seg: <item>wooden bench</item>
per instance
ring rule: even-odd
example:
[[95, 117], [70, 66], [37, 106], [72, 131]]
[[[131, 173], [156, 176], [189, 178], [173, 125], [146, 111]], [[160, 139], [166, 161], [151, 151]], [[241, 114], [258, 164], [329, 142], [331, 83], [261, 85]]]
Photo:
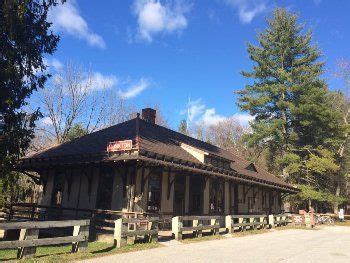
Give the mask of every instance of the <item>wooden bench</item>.
[[235, 230], [244, 231], [248, 229], [260, 229], [264, 228], [267, 224], [267, 216], [265, 215], [229, 215], [227, 216], [226, 216], [225, 220], [226, 230], [227, 228], [229, 233], [234, 233]]
[[[183, 231], [184, 232], [192, 232], [195, 237], [201, 237], [202, 235], [203, 230], [210, 230], [211, 234], [219, 234], [220, 225], [219, 221], [221, 217], [219, 216], [178, 216], [173, 218], [172, 219], [172, 232], [176, 240], [182, 240]], [[185, 221], [188, 224], [184, 224]], [[189, 226], [184, 226], [184, 225], [188, 225]]]
[[[76, 252], [87, 248], [89, 235], [89, 220], [68, 220], [64, 221], [41, 221], [9, 222], [0, 223], [0, 230], [7, 230], [20, 229], [20, 235], [19, 240], [9, 241], [0, 241], [0, 249], [18, 249], [17, 258], [20, 259], [24, 257], [33, 257], [36, 251], [36, 247], [43, 246], [72, 243], [72, 252]], [[39, 229], [60, 228], [65, 227], [73, 227], [73, 235], [69, 236], [45, 238], [39, 239]]]
[[159, 217], [153, 217], [151, 218], [121, 218], [115, 221], [114, 240], [115, 244], [118, 248], [126, 245], [127, 244], [134, 244], [135, 240], [140, 236], [148, 242], [158, 241], [158, 231]]

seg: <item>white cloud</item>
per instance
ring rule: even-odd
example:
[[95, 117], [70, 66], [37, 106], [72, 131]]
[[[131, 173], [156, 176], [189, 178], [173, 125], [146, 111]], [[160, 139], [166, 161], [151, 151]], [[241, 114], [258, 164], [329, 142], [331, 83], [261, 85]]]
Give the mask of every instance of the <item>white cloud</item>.
[[146, 79], [142, 78], [140, 80], [126, 88], [125, 90], [119, 90], [118, 92], [119, 96], [125, 99], [130, 99], [135, 97], [150, 86], [150, 84]]
[[191, 125], [191, 123], [203, 123], [203, 124], [208, 126], [216, 124], [216, 123], [225, 119], [225, 117], [218, 114], [216, 112], [215, 108], [207, 108], [207, 106], [203, 103], [201, 99], [200, 98], [198, 99], [193, 101], [189, 101], [187, 105], [187, 109], [188, 110], [180, 112], [183, 114], [187, 114], [188, 124], [189, 125]]
[[188, 22], [186, 16], [185, 16], [189, 9], [189, 6], [182, 5], [179, 1], [172, 5], [169, 4], [169, 2], [163, 4], [158, 0], [135, 0], [133, 7], [133, 11], [137, 17], [138, 27], [138, 33], [140, 38], [150, 42], [153, 40], [154, 35], [163, 32], [167, 33], [180, 32], [187, 27]]
[[63, 65], [61, 61], [55, 58], [44, 58], [44, 63], [48, 68], [49, 70], [52, 69], [55, 71], [58, 71], [62, 69], [63, 67]]
[[205, 105], [202, 101], [202, 99], [196, 99], [198, 100], [190, 101], [187, 105], [187, 110], [180, 111], [182, 115], [187, 114], [187, 119], [189, 127], [193, 124], [204, 124], [205, 126], [209, 126], [214, 125], [221, 121], [228, 120], [226, 119], [232, 118], [236, 120], [240, 124], [244, 126], [248, 125], [250, 121], [254, 120], [254, 117], [248, 114], [244, 113], [237, 113], [230, 116], [225, 116], [217, 113], [215, 108], [210, 108]]
[[254, 116], [249, 115], [251, 114], [241, 113], [237, 113], [232, 116], [235, 120], [237, 120], [238, 124], [239, 122], [240, 124], [245, 126], [249, 124], [249, 122], [254, 120]]
[[117, 85], [118, 84], [118, 80], [116, 76], [114, 75], [104, 75], [98, 72], [94, 72], [91, 76], [89, 80], [90, 81], [91, 81], [90, 89], [91, 91], [98, 90], [107, 89], [112, 88], [112, 87]]
[[89, 45], [94, 46], [100, 48], [105, 48], [106, 46], [104, 41], [102, 37], [91, 30], [85, 20], [80, 14], [75, 0], [68, 0], [68, 1], [55, 7], [50, 10], [49, 16], [49, 20], [53, 22], [53, 29], [60, 32], [65, 32], [75, 37], [83, 39], [87, 41]]
[[269, 0], [225, 0], [226, 3], [232, 7], [238, 10], [238, 12], [239, 18], [242, 23], [249, 23], [259, 14], [263, 12], [267, 9], [267, 1]]
[[206, 109], [202, 117], [201, 116], [201, 121], [207, 126], [209, 126], [217, 124], [217, 123], [226, 119], [227, 118], [221, 115], [217, 114], [215, 108], [208, 108], [210, 109]]
[[183, 111], [181, 111], [181, 114], [187, 114], [188, 121], [189, 123], [194, 121], [199, 116], [203, 114], [206, 108], [206, 106], [202, 103], [201, 99], [198, 99], [194, 101], [189, 101], [187, 105], [187, 109]]

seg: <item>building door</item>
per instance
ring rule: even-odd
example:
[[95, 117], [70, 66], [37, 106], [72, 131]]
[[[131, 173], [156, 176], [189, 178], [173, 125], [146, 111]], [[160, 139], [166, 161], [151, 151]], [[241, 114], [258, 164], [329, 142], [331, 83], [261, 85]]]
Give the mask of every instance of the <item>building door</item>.
[[203, 182], [204, 178], [201, 176], [196, 175], [194, 176], [190, 176], [190, 187], [189, 206], [189, 214], [192, 215], [197, 215], [202, 214], [203, 210], [202, 203], [203, 205]]
[[112, 197], [113, 191], [113, 174], [111, 173], [107, 173], [105, 174], [101, 174], [100, 178], [99, 176], [98, 189], [97, 195], [96, 208], [99, 209], [110, 210], [111, 208]]
[[174, 195], [174, 213], [176, 216], [180, 216], [185, 214], [185, 201], [186, 177], [182, 175], [177, 175], [175, 176]]

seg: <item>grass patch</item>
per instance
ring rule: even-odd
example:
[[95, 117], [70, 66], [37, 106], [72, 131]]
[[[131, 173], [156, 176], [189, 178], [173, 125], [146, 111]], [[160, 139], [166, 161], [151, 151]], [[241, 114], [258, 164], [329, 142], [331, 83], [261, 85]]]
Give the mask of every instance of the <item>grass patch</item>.
[[[120, 248], [115, 248], [112, 244], [108, 243], [100, 242], [90, 242], [88, 247], [86, 251], [82, 252], [74, 253], [70, 253], [71, 247], [70, 245], [58, 246], [38, 247], [34, 258], [26, 260], [21, 260], [21, 262], [56, 262], [73, 261], [116, 254], [148, 249], [159, 247], [159, 243], [137, 243], [133, 245], [128, 245], [124, 247]], [[0, 250], [0, 262], [7, 261], [16, 261], [17, 250], [11, 250]]]
[[312, 228], [301, 225], [286, 225], [288, 226], [283, 226], [274, 228], [274, 230], [284, 230], [293, 229], [308, 230], [320, 230], [317, 226]]
[[200, 242], [204, 241], [217, 240], [225, 238], [225, 237], [219, 234], [217, 235], [208, 235], [200, 237], [195, 237], [182, 239], [181, 242], [186, 244], [189, 243]]
[[254, 235], [267, 233], [271, 230], [267, 229], [257, 229], [255, 230], [249, 230], [236, 232], [232, 234], [232, 237], [242, 237], [252, 235]]

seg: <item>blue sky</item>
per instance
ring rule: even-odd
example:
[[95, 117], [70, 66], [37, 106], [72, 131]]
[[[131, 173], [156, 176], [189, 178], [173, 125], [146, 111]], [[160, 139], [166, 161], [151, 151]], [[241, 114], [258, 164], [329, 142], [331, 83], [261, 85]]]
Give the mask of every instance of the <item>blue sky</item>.
[[[237, 108], [234, 90], [242, 89], [248, 81], [239, 74], [240, 70], [249, 70], [251, 66], [246, 50], [246, 42], [256, 42], [256, 32], [266, 27], [265, 18], [270, 15], [273, 8], [278, 5], [300, 14], [300, 21], [314, 31], [314, 41], [323, 52], [326, 63], [326, 72], [324, 76], [332, 89], [341, 89], [341, 82], [333, 77], [337, 61], [342, 58], [350, 58], [350, 15], [350, 1], [344, 0], [333, 1], [329, 0], [278, 1], [264, 0], [180, 0], [166, 1], [150, 0], [116, 1], [68, 0], [66, 4], [57, 8], [49, 14], [53, 22], [53, 29], [60, 34], [61, 40], [54, 55], [46, 59], [53, 70], [61, 67], [68, 61], [91, 68], [98, 83], [104, 83], [106, 88], [114, 89], [131, 103], [140, 107], [155, 103], [159, 104], [172, 127], [177, 128], [179, 122], [186, 117], [185, 111], [190, 105], [192, 122], [202, 120], [210, 124], [227, 117], [234, 116], [245, 122], [249, 117]], [[191, 103], [187, 105], [190, 97]]]

